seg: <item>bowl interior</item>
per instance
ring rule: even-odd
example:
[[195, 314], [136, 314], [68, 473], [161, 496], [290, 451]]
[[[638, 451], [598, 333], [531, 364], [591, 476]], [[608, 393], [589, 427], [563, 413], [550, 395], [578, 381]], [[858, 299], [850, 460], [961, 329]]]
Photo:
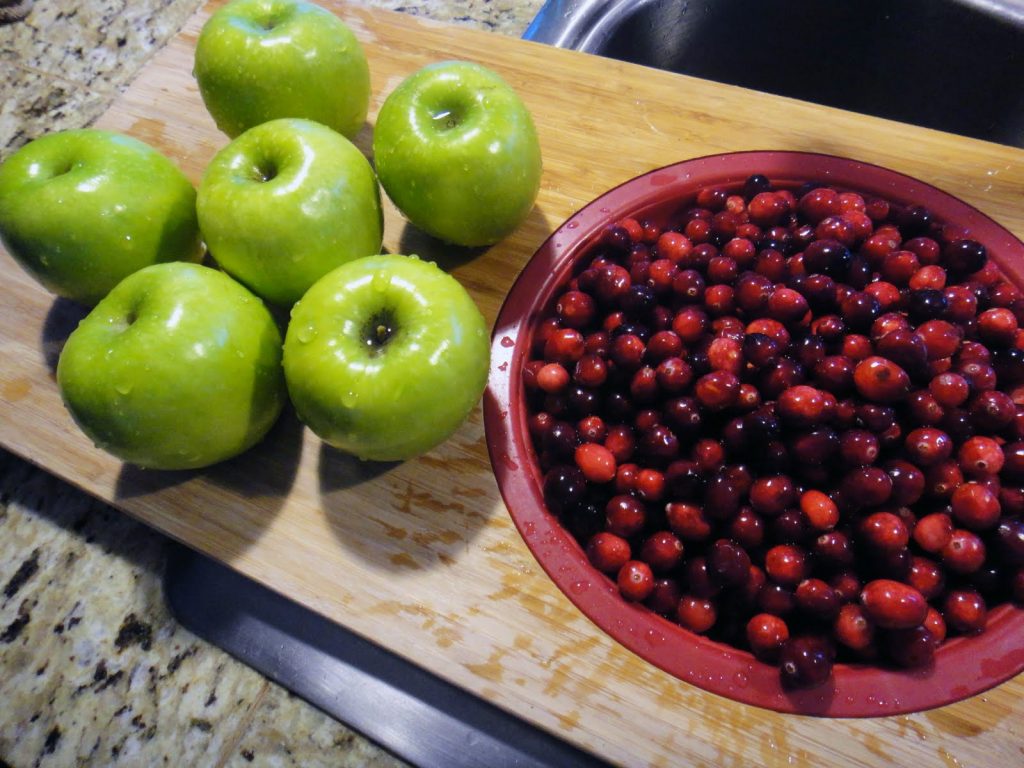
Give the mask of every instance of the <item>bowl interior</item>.
[[893, 715], [941, 706], [987, 690], [1024, 670], [1024, 610], [1008, 603], [990, 611], [987, 629], [981, 636], [948, 640], [937, 652], [934, 665], [923, 669], [897, 670], [865, 665], [837, 664], [829, 682], [812, 689], [783, 688], [777, 668], [759, 661], [747, 652], [695, 634], [645, 608], [622, 599], [614, 582], [591, 566], [581, 546], [544, 506], [540, 470], [527, 427], [527, 416], [521, 385], [521, 370], [529, 358], [533, 330], [604, 226], [628, 215], [663, 222], [691, 202], [701, 187], [739, 185], [754, 172], [764, 174], [776, 185], [798, 186], [808, 180], [881, 197], [896, 203], [925, 205], [943, 222], [963, 227], [985, 246], [1010, 280], [1024, 286], [1024, 246], [1012, 233], [976, 209], [933, 186], [885, 168], [840, 157], [796, 152], [755, 151], [696, 158], [649, 172], [603, 194], [561, 225], [529, 261], [506, 298], [494, 328], [491, 373], [484, 403], [486, 432], [494, 471], [509, 513], [528, 547], [554, 583], [591, 621], [628, 649], [677, 678], [733, 700], [782, 712], [844, 717]]

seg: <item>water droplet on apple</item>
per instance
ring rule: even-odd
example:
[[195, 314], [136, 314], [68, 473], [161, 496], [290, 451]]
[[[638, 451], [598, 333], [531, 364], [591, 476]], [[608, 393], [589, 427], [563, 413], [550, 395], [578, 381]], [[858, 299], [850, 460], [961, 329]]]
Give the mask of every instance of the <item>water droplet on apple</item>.
[[121, 395], [125, 396], [131, 393], [134, 385], [130, 382], [120, 382], [115, 385], [115, 390]]
[[316, 337], [317, 333], [316, 329], [311, 325], [304, 325], [297, 330], [296, 335], [299, 342], [304, 344], [310, 342]]
[[380, 271], [375, 273], [371, 279], [371, 288], [378, 293], [383, 293], [387, 291], [391, 284], [391, 275]]
[[348, 408], [354, 407], [358, 399], [357, 393], [351, 390], [347, 390], [341, 394], [341, 399], [342, 405]]

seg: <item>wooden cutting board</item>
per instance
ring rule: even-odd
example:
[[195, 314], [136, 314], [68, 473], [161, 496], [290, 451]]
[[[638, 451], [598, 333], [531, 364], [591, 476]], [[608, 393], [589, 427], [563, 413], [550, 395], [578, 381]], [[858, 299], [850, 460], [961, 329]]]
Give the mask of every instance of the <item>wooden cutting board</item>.
[[[846, 721], [782, 715], [732, 702], [680, 682], [624, 650], [591, 624], [546, 578], [511, 523], [489, 466], [479, 410], [449, 442], [421, 459], [385, 469], [360, 464], [322, 445], [290, 415], [251, 453], [204, 472], [143, 472], [124, 466], [94, 449], [64, 413], [52, 374], [60, 346], [83, 312], [42, 292], [5, 254], [0, 259], [0, 441], [4, 446], [166, 533], [559, 736], [617, 763], [635, 765], [825, 765], [1010, 766], [1024, 763], [1019, 724], [1024, 713], [1024, 682], [1019, 678], [966, 702], [911, 716]], [[748, 149], [789, 149], [832, 153], [881, 164], [928, 181], [979, 207], [1019, 235], [1024, 235], [1024, 152], [383, 11], [326, 2], [353, 26], [366, 48], [374, 77], [371, 123], [382, 100], [403, 78], [428, 62], [449, 58], [473, 59], [496, 69], [520, 92], [536, 118], [546, 164], [537, 209], [512, 237], [472, 259], [439, 246], [405, 225], [392, 207], [386, 213], [386, 249], [432, 258], [451, 270], [471, 291], [490, 322], [526, 260], [560, 222], [606, 189], [654, 167], [709, 153]], [[191, 71], [195, 38], [214, 4], [195, 15], [177, 38], [151, 61], [98, 125], [130, 133], [166, 151], [196, 183], [212, 155], [227, 142], [204, 111]], [[369, 153], [369, 126], [357, 143]]]

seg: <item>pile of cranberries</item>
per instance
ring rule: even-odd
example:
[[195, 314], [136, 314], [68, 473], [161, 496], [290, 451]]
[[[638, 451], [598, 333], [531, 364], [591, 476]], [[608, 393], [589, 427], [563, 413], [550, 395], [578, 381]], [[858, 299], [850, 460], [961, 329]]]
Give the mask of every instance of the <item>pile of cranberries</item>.
[[784, 684], [806, 686], [827, 680], [836, 661], [906, 667], [927, 666], [948, 635], [980, 633], [992, 605], [1024, 598], [1024, 410], [1013, 394], [1024, 381], [1024, 299], [966, 230], [936, 220], [929, 210], [821, 185], [775, 186], [761, 174], [733, 188], [705, 187], [665, 223], [628, 217], [607, 228], [587, 251], [535, 329], [524, 378], [529, 428], [543, 475], [545, 505], [580, 542], [593, 566], [616, 582], [623, 599], [640, 603], [688, 629], [746, 650], [779, 667]]

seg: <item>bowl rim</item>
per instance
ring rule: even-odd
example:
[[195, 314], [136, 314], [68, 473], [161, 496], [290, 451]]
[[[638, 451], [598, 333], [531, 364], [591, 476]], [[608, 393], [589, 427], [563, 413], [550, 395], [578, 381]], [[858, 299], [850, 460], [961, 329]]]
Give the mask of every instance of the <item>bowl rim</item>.
[[855, 664], [837, 664], [829, 681], [813, 689], [788, 689], [782, 685], [777, 667], [756, 660], [749, 652], [697, 635], [642, 606], [624, 601], [612, 580], [592, 567], [579, 543], [545, 508], [538, 465], [527, 428], [519, 372], [526, 361], [531, 329], [579, 259], [609, 222], [681, 199], [708, 184], [739, 184], [753, 173], [762, 173], [775, 183], [820, 182], [875, 195], [897, 203], [926, 205], [940, 220], [966, 228], [989, 249], [990, 255], [1013, 282], [1024, 286], [1024, 244], [990, 216], [933, 185], [876, 164], [830, 154], [774, 150], [745, 150], [697, 157], [656, 168], [613, 187], [571, 215], [545, 241], [524, 266], [502, 304], [493, 329], [491, 368], [483, 405], [486, 440], [494, 474], [510, 517], [531, 553], [561, 592], [596, 626], [633, 653], [676, 678], [734, 701], [783, 713], [837, 717], [873, 717], [905, 714], [942, 706], [982, 693], [1024, 671], [1024, 608], [1007, 603], [990, 610], [986, 631], [978, 637], [953, 637], [937, 651], [934, 664], [924, 669], [902, 670]]

